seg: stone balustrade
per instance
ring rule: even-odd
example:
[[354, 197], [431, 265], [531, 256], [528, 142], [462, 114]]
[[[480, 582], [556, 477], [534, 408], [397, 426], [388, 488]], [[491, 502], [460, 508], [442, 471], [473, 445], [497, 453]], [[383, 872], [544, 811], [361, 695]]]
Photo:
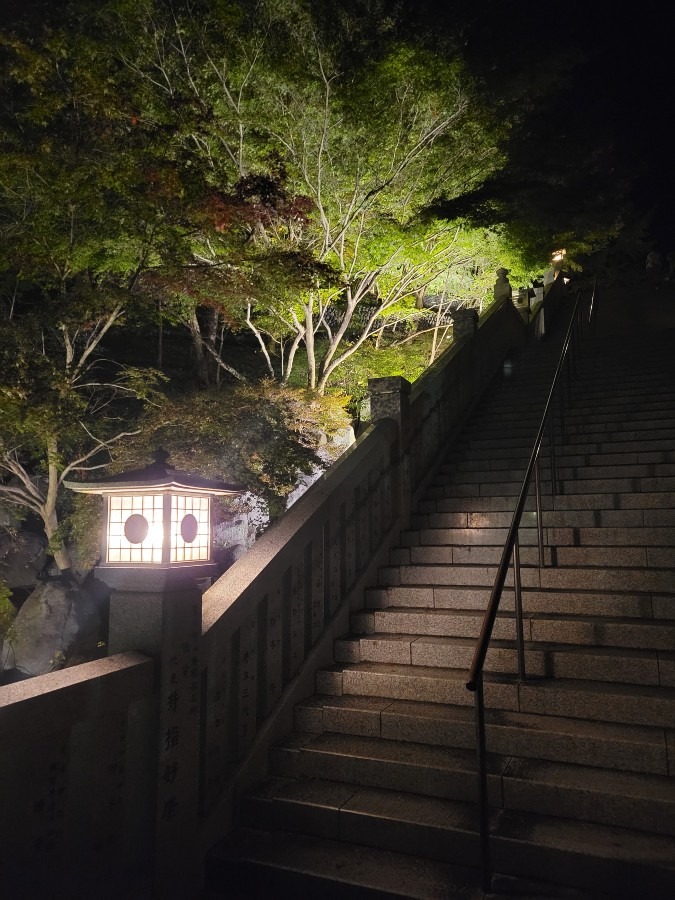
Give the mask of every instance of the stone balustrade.
[[471, 326], [413, 385], [398, 376], [370, 380], [372, 424], [359, 439], [256, 544], [205, 593], [203, 608], [203, 765], [200, 792], [203, 816], [214, 814], [204, 836], [204, 847], [217, 838], [232, 815], [238, 791], [263, 775], [270, 744], [292, 729], [293, 704], [314, 691], [313, 673], [318, 666], [331, 664], [334, 639], [347, 631], [349, 611], [363, 606], [363, 594], [409, 520], [411, 509], [442, 457], [442, 452], [501, 367], [506, 354], [527, 340], [528, 332], [510, 300], [488, 310], [477, 328], [475, 312], [467, 321]]

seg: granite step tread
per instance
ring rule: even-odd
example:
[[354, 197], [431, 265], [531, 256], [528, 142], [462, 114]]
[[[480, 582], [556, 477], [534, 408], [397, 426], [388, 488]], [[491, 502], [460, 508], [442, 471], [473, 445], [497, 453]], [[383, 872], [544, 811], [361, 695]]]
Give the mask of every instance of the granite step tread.
[[[318, 693], [385, 697], [394, 700], [418, 700], [427, 702], [469, 706], [473, 704], [473, 697], [466, 688], [466, 670], [432, 667], [364, 662], [360, 663], [340, 664], [319, 670], [316, 675], [316, 689]], [[485, 673], [485, 694], [491, 704], [501, 708], [518, 709], [518, 694], [517, 685], [512, 677], [491, 673]]]
[[[572, 422], [620, 420], [625, 417], [650, 418], [650, 413], [662, 411], [672, 417], [675, 404], [675, 394], [663, 392], [656, 395], [651, 391], [618, 397], [603, 397], [601, 411], [598, 410], [600, 395], [596, 395], [596, 402], [590, 402], [589, 398], [580, 393], [573, 392], [572, 403], [566, 402], [566, 420]], [[523, 405], [503, 405], [496, 402], [492, 407], [479, 412], [493, 422], [507, 423], [512, 422], [517, 418], [520, 422], [538, 425], [543, 414], [545, 398], [541, 398], [542, 402]]]
[[[675, 618], [675, 594], [671, 598], [670, 604], [666, 595], [653, 597], [649, 593], [576, 590], [549, 590], [523, 589], [523, 608], [530, 613], [539, 612], [555, 614], [564, 613], [575, 615], [612, 616], [619, 618], [637, 618], [648, 619]], [[366, 590], [366, 608], [370, 610], [392, 607], [468, 609], [485, 610], [491, 592], [489, 587], [401, 586], [370, 588]], [[503, 591], [500, 607], [503, 612], [514, 610], [514, 591], [507, 588]]]
[[[590, 454], [603, 456], [609, 454], [640, 453], [648, 453], [671, 450], [673, 445], [672, 437], [648, 438], [638, 437], [628, 441], [622, 435], [613, 440], [605, 436], [599, 441], [583, 440], [572, 440], [568, 437], [562, 449], [556, 441], [556, 458], [569, 456]], [[492, 442], [478, 446], [460, 439], [446, 455], [447, 465], [466, 460], [498, 461], [511, 458], [528, 460], [533, 442], [528, 443], [524, 440], [519, 442], [506, 444]], [[542, 464], [546, 464], [545, 459], [549, 454], [548, 436], [545, 435], [542, 447]]]
[[[622, 545], [612, 544], [588, 545], [580, 546], [573, 543], [573, 539], [568, 538], [565, 542], [553, 542], [543, 548], [543, 567], [562, 569], [581, 566], [598, 568], [611, 567], [616, 568], [675, 569], [675, 546], [648, 546], [632, 545], [628, 542]], [[496, 543], [492, 545], [475, 544], [422, 544], [404, 548], [393, 549], [390, 553], [389, 565], [499, 565], [504, 547]], [[525, 532], [520, 549], [520, 562], [522, 567], [539, 567], [540, 561], [535, 535]]]
[[[617, 417], [610, 420], [590, 418], [586, 421], [569, 421], [567, 416], [563, 416], [565, 441], [583, 436], [585, 440], [591, 440], [593, 435], [600, 435], [599, 440], [615, 439], [624, 441], [629, 439], [628, 435], [638, 435], [631, 439], [644, 440], [666, 438], [675, 428], [675, 418], [668, 415], [657, 416], [655, 412], [651, 412], [648, 418], [632, 417]], [[467, 444], [478, 443], [488, 440], [518, 440], [527, 442], [529, 436], [536, 437], [538, 423], [523, 423], [515, 419], [510, 423], [495, 423], [488, 417], [486, 420], [469, 424], [463, 434], [462, 442]], [[560, 438], [561, 426], [559, 415], [556, 410], [552, 424], [557, 444]]]
[[[603, 526], [576, 524], [572, 515], [567, 518], [569, 525], [550, 525], [546, 523], [547, 514], [542, 514], [544, 546], [607, 547], [675, 547], [675, 527], [663, 526], [627, 525]], [[506, 514], [501, 521], [509, 523], [505, 526], [488, 524], [460, 527], [434, 527], [435, 522], [430, 522], [431, 527], [402, 533], [401, 546], [458, 546], [503, 547], [509, 532], [512, 516]], [[536, 513], [524, 513], [519, 530], [520, 545], [537, 544]], [[585, 521], [591, 521], [594, 517], [590, 514]], [[473, 521], [481, 521], [477, 516]]]
[[[630, 591], [670, 594], [675, 593], [675, 574], [672, 567], [626, 567], [618, 570], [597, 565], [571, 565], [559, 567], [522, 566], [521, 571], [521, 581], [524, 588], [589, 590]], [[497, 565], [455, 565], [427, 563], [418, 565], [384, 566], [379, 570], [379, 584], [383, 587], [387, 586], [406, 585], [458, 587], [463, 586], [492, 587], [497, 571]], [[510, 568], [505, 581], [507, 587], [513, 586], [513, 572]]]
[[[579, 452], [576, 448], [581, 445], [586, 446], [601, 446], [608, 449], [597, 452], [612, 452], [612, 448], [620, 445], [633, 444], [646, 448], [656, 442], [662, 443], [670, 441], [675, 437], [675, 427], [665, 427], [659, 428], [657, 424], [653, 429], [631, 429], [614, 432], [606, 429], [595, 431], [589, 428], [584, 430], [567, 433], [563, 452]], [[489, 436], [465, 435], [457, 446], [465, 450], [469, 448], [482, 449], [493, 449], [497, 446], [505, 450], [512, 450], [516, 448], [520, 450], [531, 450], [536, 432], [533, 428], [531, 440], [526, 434], [506, 436], [499, 431]]]
[[675, 720], [675, 689], [667, 687], [639, 686], [567, 679], [534, 679], [519, 685], [519, 712], [548, 713], [574, 718], [593, 718], [602, 721], [670, 728]]
[[[675, 621], [667, 619], [640, 619], [636, 617], [595, 616], [566, 613], [537, 613], [524, 610], [523, 629], [525, 642], [533, 642], [533, 649], [543, 649], [540, 644], [558, 644], [577, 645], [587, 651], [589, 647], [671, 652], [675, 646]], [[352, 631], [366, 640], [373, 641], [376, 634], [390, 634], [393, 641], [398, 635], [400, 639], [399, 654], [406, 655], [404, 644], [408, 636], [428, 637], [432, 636], [477, 639], [483, 622], [484, 611], [478, 609], [456, 609], [413, 607], [387, 607], [377, 610], [360, 612], [352, 616]], [[509, 610], [499, 610], [493, 629], [493, 641], [515, 639], [516, 622], [514, 613]], [[409, 649], [416, 657], [423, 651], [421, 646]]]
[[[626, 827], [634, 827], [646, 832], [675, 835], [675, 779], [660, 775], [629, 773], [591, 766], [490, 753], [487, 760], [490, 805]], [[294, 734], [274, 747], [271, 756], [272, 774], [279, 777], [320, 779], [330, 772], [331, 780], [446, 799], [475, 802], [478, 797], [476, 754], [473, 750], [411, 742], [325, 732], [321, 734]]]
[[[486, 672], [484, 677], [485, 703], [490, 707], [530, 713], [563, 715], [567, 717], [671, 728], [675, 719], [675, 688], [667, 686], [636, 685], [565, 678], [537, 678], [518, 684], [515, 676]], [[468, 706], [473, 704], [473, 696], [465, 689], [466, 670], [396, 664], [365, 662], [338, 665], [317, 671], [316, 688], [318, 693], [387, 697], [393, 700], [418, 700], [426, 702]]]
[[[645, 492], [626, 491], [617, 493], [609, 492], [588, 492], [584, 494], [557, 495], [553, 499], [548, 493], [542, 496], [542, 511], [557, 510], [616, 510], [637, 509], [652, 510], [673, 510], [673, 491], [660, 490]], [[469, 513], [514, 511], [515, 495], [461, 496], [435, 498], [438, 512], [465, 512]], [[535, 498], [531, 494], [526, 501], [525, 510], [531, 512], [535, 510]], [[413, 516], [414, 527], [425, 527], [423, 516]]]
[[[675, 774], [675, 740], [670, 744], [662, 728], [631, 724], [620, 724], [551, 715], [535, 714], [487, 708], [486, 713], [486, 732], [488, 752], [602, 767], [667, 776]], [[316, 694], [296, 706], [295, 719], [296, 729], [318, 733], [328, 731], [377, 737], [475, 750], [475, 725], [473, 708], [465, 706], [396, 700], [378, 697], [347, 695], [335, 696]]]
[[[254, 807], [279, 829], [293, 829], [331, 839], [336, 839], [473, 866], [478, 864], [477, 820], [475, 806], [468, 803], [337, 783], [312, 780], [294, 784], [263, 784], [254, 798]], [[647, 872], [653, 897], [664, 897], [675, 882], [675, 853], [672, 838], [604, 824], [568, 821], [551, 816], [511, 810], [493, 810], [491, 814], [491, 845], [497, 870], [512, 874], [529, 874], [541, 864], [535, 858], [541, 849], [546, 854], [555, 851], [561, 870], [558, 876], [562, 882], [584, 887], [591, 883], [643, 886]]]
[[[632, 544], [639, 540], [641, 536], [650, 533], [645, 529], [658, 529], [650, 534], [655, 542], [668, 546], [675, 529], [675, 515], [672, 510], [614, 509], [584, 510], [549, 510], [542, 510], [542, 525], [547, 539], [551, 537], [551, 529], [567, 529], [566, 536], [575, 536], [572, 529], [578, 529], [579, 541], [595, 537], [606, 537], [612, 540], [618, 536], [617, 530], [632, 529]], [[420, 531], [452, 530], [465, 531], [492, 529], [501, 529], [505, 539], [513, 519], [513, 511], [461, 512], [449, 513], [437, 512], [435, 501], [421, 501], [414, 517], [426, 516], [421, 527], [411, 528], [401, 532], [400, 546], [410, 546], [422, 543]], [[527, 510], [522, 513], [519, 533], [527, 535], [529, 530], [536, 534], [537, 516], [535, 510]], [[563, 536], [556, 535], [559, 543]], [[439, 536], [431, 534], [432, 539]]]
[[[634, 476], [578, 479], [564, 478], [557, 478], [558, 493], [567, 496], [579, 494], [640, 494], [664, 492], [672, 494], [675, 490], [675, 476]], [[425, 495], [430, 498], [479, 497], [515, 497], [519, 495], [523, 481], [523, 477], [509, 481], [505, 480], [474, 482], [446, 482], [428, 487]], [[550, 488], [548, 480], [542, 480], [542, 492], [549, 493]]]
[[[613, 479], [625, 479], [662, 477], [669, 478], [675, 474], [675, 463], [628, 463], [615, 465], [603, 464], [596, 465], [583, 463], [573, 466], [566, 466], [556, 459], [556, 477], [558, 481], [593, 481]], [[440, 470], [437, 476], [430, 483], [431, 488], [455, 483], [470, 484], [522, 482], [525, 474], [526, 460], [521, 467], [512, 469], [471, 469], [454, 471], [450, 468]], [[544, 466], [542, 472], [544, 484], [550, 482], [549, 466]]]
[[509, 873], [522, 872], [533, 855], [541, 852], [542, 857], [538, 862], [540, 874], [543, 870], [551, 880], [601, 892], [610, 887], [616, 897], [639, 899], [645, 898], [645, 884], [649, 885], [649, 900], [664, 900], [673, 896], [675, 888], [675, 854], [672, 838], [667, 836], [646, 835], [636, 830], [592, 823], [573, 822], [553, 817], [509, 810], [504, 810], [493, 817], [491, 825], [497, 835], [491, 842], [493, 864], [497, 870]]
[[[526, 640], [524, 644], [526, 673], [531, 677], [561, 677], [625, 683], [673, 686], [671, 671], [675, 662], [675, 654], [651, 649], [627, 649], [621, 646], [590, 644], [586, 646], [542, 640]], [[356, 634], [347, 636], [335, 642], [335, 661], [340, 663], [375, 662], [469, 670], [476, 644], [476, 638], [378, 632], [365, 636]], [[507, 674], [519, 671], [516, 640], [493, 639], [485, 661], [485, 671]]]
[[239, 829], [210, 851], [207, 863], [208, 883], [214, 892], [226, 885], [225, 896], [238, 898], [237, 890], [248, 900], [262, 896], [321, 898], [331, 900], [385, 900], [398, 897], [412, 900], [482, 900], [478, 870], [414, 856], [307, 835], [279, 831], [273, 832], [254, 829]]

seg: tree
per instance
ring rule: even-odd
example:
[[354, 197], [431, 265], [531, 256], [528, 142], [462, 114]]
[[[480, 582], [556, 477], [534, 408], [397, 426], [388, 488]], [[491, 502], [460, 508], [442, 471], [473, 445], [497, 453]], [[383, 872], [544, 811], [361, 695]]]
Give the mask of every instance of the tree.
[[[338, 49], [323, 46], [311, 25], [303, 20], [287, 29], [284, 45], [285, 75], [277, 89], [266, 93], [271, 136], [281, 149], [291, 188], [312, 198], [316, 211], [297, 240], [310, 250], [319, 263], [330, 266], [338, 276], [336, 285], [325, 288], [318, 281], [279, 317], [293, 324], [295, 336], [305, 344], [308, 386], [322, 393], [332, 373], [373, 334], [381, 317], [410, 301], [454, 262], [454, 229], [420, 222], [419, 213], [433, 197], [461, 192], [485, 177], [499, 162], [487, 119], [460, 65], [408, 47], [393, 47], [385, 56], [349, 73], [340, 69]], [[319, 334], [324, 339], [318, 351]]]
[[124, 420], [133, 414], [134, 402], [150, 399], [157, 379], [153, 371], [100, 358], [106, 335], [123, 323], [125, 312], [137, 302], [140, 279], [156, 260], [164, 232], [161, 212], [138, 188], [138, 173], [120, 163], [118, 136], [105, 130], [81, 101], [75, 72], [78, 66], [58, 34], [51, 34], [37, 47], [6, 36], [2, 43], [3, 80], [8, 89], [0, 123], [0, 249], [3, 274], [0, 331], [0, 500], [34, 512], [42, 521], [59, 569], [68, 570], [72, 564], [64, 543], [59, 514], [60, 488], [68, 474], [105, 465], [107, 450], [131, 432]]
[[116, 446], [113, 452], [115, 468], [133, 468], [147, 463], [152, 449], [163, 447], [170, 453], [171, 461], [179, 467], [211, 477], [221, 477], [225, 471], [229, 480], [242, 485], [266, 503], [272, 517], [277, 517], [285, 508], [286, 496], [296, 487], [299, 473], [310, 473], [327, 462], [316, 454], [326, 435], [349, 423], [344, 410], [346, 399], [343, 395], [321, 398], [290, 389], [268, 379], [256, 384], [244, 383], [233, 384], [225, 391], [214, 389], [177, 393], [154, 406], [148, 406], [140, 422], [142, 429], [137, 437]]
[[[216, 347], [218, 330], [246, 326], [255, 334], [269, 373], [288, 380], [299, 346], [304, 346], [308, 388], [323, 392], [332, 373], [375, 332], [383, 316], [410, 302], [454, 262], [454, 230], [437, 223], [429, 227], [418, 218], [421, 209], [439, 194], [454, 195], [480, 182], [499, 162], [492, 126], [461, 64], [403, 45], [389, 46], [381, 33], [375, 58], [354, 49], [355, 19], [344, 8], [340, 33], [322, 37], [308, 5], [292, 0], [265, 1], [253, 7], [232, 2], [180, 9], [152, 0], [131, 5], [121, 0], [111, 6], [121, 36], [114, 52], [124, 69], [125, 96], [144, 130], [169, 129], [176, 166], [201, 171], [204, 182], [198, 203], [193, 203], [192, 262], [167, 289], [196, 343], [220, 368], [224, 363]], [[280, 359], [275, 366], [268, 342], [276, 345]]]

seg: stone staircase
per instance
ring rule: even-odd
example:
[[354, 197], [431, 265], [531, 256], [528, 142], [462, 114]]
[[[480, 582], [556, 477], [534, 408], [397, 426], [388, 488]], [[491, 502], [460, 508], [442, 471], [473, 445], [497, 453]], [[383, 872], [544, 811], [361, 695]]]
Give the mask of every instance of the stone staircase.
[[[565, 419], [565, 444], [558, 443], [556, 497], [551, 497], [549, 451], [542, 450], [545, 567], [539, 568], [534, 498], [529, 498], [520, 531], [527, 682], [517, 681], [513, 580], [510, 572], [486, 662], [485, 691], [494, 890], [515, 897], [675, 897], [675, 363], [672, 332], [656, 330], [639, 346], [624, 333], [609, 333], [584, 349]], [[295, 732], [271, 751], [269, 778], [241, 798], [240, 829], [210, 853], [208, 883], [215, 892], [227, 883], [231, 897], [259, 897], [298, 890], [309, 897], [481, 898], [473, 696], [465, 688], [467, 671], [555, 364], [552, 348], [544, 344], [523, 354], [512, 377], [496, 384], [455, 444], [366, 599], [366, 608], [352, 615], [351, 632], [335, 643], [335, 665], [316, 674], [316, 694], [296, 707]]]

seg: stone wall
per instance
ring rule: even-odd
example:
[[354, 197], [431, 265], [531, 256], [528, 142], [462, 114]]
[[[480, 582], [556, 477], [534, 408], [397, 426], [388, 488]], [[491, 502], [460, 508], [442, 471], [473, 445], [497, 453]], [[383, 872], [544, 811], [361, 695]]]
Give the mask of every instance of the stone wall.
[[140, 889], [152, 879], [154, 795], [155, 790], [153, 668], [152, 661], [136, 653], [127, 653], [0, 687], [0, 882], [4, 895], [13, 900], [34, 900], [41, 897], [91, 897], [126, 896], [131, 886]]

